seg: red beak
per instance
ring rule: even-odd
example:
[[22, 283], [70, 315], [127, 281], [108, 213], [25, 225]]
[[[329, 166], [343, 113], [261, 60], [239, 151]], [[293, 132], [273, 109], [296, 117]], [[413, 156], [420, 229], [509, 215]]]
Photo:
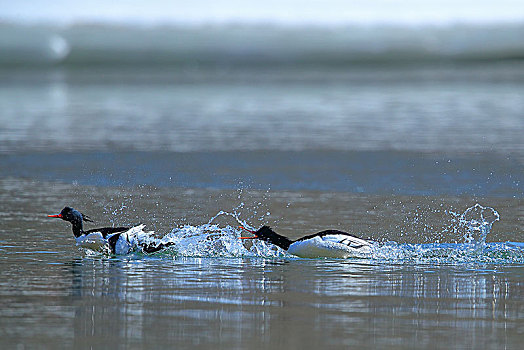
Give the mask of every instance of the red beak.
[[62, 215], [60, 214], [55, 214], [53, 215], [48, 215], [48, 217], [57, 218], [62, 218]]
[[239, 228], [246, 231], [251, 233], [255, 235], [256, 236], [248, 237], [240, 237], [240, 239], [255, 239], [257, 238], [256, 233], [257, 232], [244, 228], [243, 226], [239, 226]]

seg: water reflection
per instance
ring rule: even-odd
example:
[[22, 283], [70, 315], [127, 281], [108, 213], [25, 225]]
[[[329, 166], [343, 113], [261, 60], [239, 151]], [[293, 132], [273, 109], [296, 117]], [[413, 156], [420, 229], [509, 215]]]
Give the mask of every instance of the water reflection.
[[76, 346], [104, 340], [104, 345], [119, 344], [133, 345], [148, 343], [167, 346], [174, 344], [190, 346], [212, 344], [232, 346], [251, 346], [258, 344], [311, 347], [324, 345], [327, 337], [334, 344], [345, 345], [413, 343], [430, 345], [437, 340], [439, 332], [447, 331], [446, 339], [439, 339], [439, 344], [453, 346], [469, 344], [483, 345], [492, 336], [509, 344], [516, 342], [523, 313], [517, 305], [524, 296], [521, 266], [404, 265], [380, 264], [364, 261], [292, 260], [240, 259], [235, 258], [125, 259], [120, 260], [83, 258], [71, 263], [71, 294], [74, 298], [75, 312], [74, 330]]

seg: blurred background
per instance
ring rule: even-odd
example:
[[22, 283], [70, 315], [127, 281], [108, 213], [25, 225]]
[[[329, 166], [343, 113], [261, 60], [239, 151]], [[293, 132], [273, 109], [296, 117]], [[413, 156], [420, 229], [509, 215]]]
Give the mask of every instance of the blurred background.
[[238, 188], [241, 181], [262, 189], [325, 190], [366, 193], [521, 197], [524, 113], [524, 3], [520, 1], [340, 1], [191, 1], [113, 1], [89, 0], [76, 5], [69, 1], [2, 1], [0, 9], [0, 142], [4, 176], [31, 177], [96, 185], [144, 184], [181, 187]]

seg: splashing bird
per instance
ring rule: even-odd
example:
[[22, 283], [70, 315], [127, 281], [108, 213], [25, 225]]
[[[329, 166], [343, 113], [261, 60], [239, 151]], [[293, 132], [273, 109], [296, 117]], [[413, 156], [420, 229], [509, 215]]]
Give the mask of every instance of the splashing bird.
[[255, 236], [243, 237], [239, 239], [259, 239], [275, 245], [285, 250], [290, 254], [305, 258], [317, 258], [321, 257], [334, 258], [362, 257], [371, 254], [371, 243], [346, 232], [335, 230], [326, 230], [310, 235], [305, 236], [296, 240], [292, 240], [275, 232], [268, 226], [263, 226], [256, 231], [249, 230], [241, 226], [239, 227]]
[[48, 215], [48, 217], [55, 218], [59, 218], [72, 224], [72, 231], [78, 246], [97, 251], [103, 251], [108, 248], [111, 254], [127, 254], [132, 251], [137, 245], [144, 253], [152, 253], [157, 252], [173, 244], [174, 243], [160, 243], [158, 244], [138, 242], [138, 241], [133, 233], [142, 229], [145, 225], [140, 225], [132, 227], [107, 227], [91, 229], [87, 231], [83, 231], [83, 222], [93, 222], [88, 216], [71, 207], [66, 207], [58, 214]]

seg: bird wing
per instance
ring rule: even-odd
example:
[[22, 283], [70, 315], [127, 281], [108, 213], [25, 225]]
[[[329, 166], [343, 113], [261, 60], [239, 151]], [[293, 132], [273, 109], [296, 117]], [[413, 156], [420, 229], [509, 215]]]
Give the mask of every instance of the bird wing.
[[99, 232], [102, 236], [103, 238], [107, 238], [110, 235], [127, 231], [131, 228], [125, 227], [106, 227], [102, 228], [92, 229], [85, 232], [86, 236], [87, 235], [91, 233]]
[[357, 249], [366, 246], [370, 246], [370, 242], [355, 236], [346, 232], [341, 231], [337, 230], [328, 230], [304, 237], [298, 240], [299, 241], [305, 240], [317, 237], [323, 241], [328, 242], [342, 244], [350, 248]]

